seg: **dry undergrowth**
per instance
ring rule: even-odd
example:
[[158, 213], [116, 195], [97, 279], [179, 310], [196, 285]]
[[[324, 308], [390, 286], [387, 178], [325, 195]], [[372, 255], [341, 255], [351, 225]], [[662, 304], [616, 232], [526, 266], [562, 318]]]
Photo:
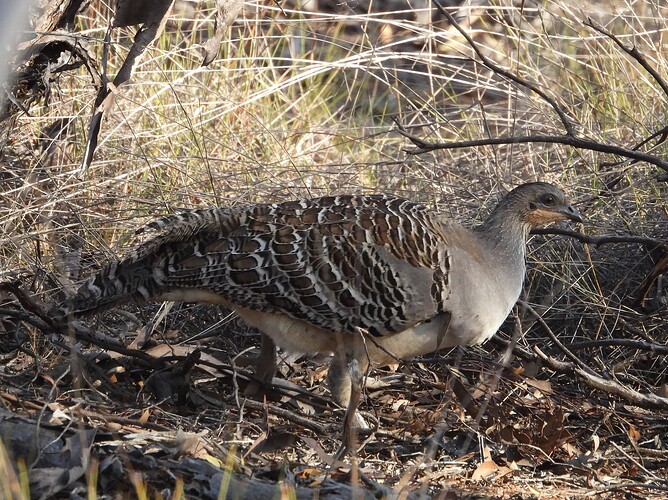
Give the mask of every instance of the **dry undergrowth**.
[[[421, 12], [367, 13], [340, 6], [315, 12], [265, 2], [248, 5], [211, 67], [201, 69], [195, 45], [211, 26], [211, 11], [204, 8], [188, 23], [172, 23], [107, 112], [94, 162], [84, 173], [79, 172], [95, 88], [85, 68], [62, 74], [51, 84], [49, 101], [35, 104], [4, 129], [0, 207], [1, 275], [49, 304], [133, 242], [133, 231], [156, 216], [185, 209], [335, 193], [386, 191], [423, 201], [466, 223], [483, 215], [501, 191], [526, 180], [542, 179], [562, 185], [585, 215], [588, 235], [623, 235], [623, 240], [594, 246], [568, 236], [540, 235], [531, 239], [526, 301], [489, 346], [433, 355], [374, 373], [380, 380], [369, 386], [362, 410], [379, 426], [352, 459], [328, 468], [338, 445], [341, 411], [333, 408], [323, 388], [325, 360], [289, 357], [281, 367], [283, 382], [264, 403], [242, 399], [247, 380], [235, 357], [258, 344], [256, 335], [221, 309], [203, 305], [150, 305], [113, 311], [88, 323], [98, 334], [129, 343], [137, 334], [153, 333], [143, 360], [105, 354], [89, 343], [70, 344], [17, 307], [13, 293], [0, 291], [2, 367], [0, 401], [13, 415], [2, 415], [6, 449], [30, 440], [37, 420], [43, 444], [58, 443], [50, 463], [37, 453], [22, 460], [0, 458], [2, 468], [11, 460], [23, 465], [0, 481], [3, 496], [18, 498], [29, 486], [20, 471], [32, 466], [30, 489], [40, 491], [64, 470], [74, 471], [66, 490], [91, 498], [108, 494], [217, 496], [217, 492], [255, 492], [262, 481], [281, 481], [282, 495], [389, 493], [465, 496], [470, 491], [491, 495], [570, 498], [592, 495], [662, 497], [668, 487], [666, 352], [668, 327], [662, 279], [648, 281], [648, 294], [639, 306], [642, 286], [652, 270], [665, 272], [667, 223], [665, 183], [656, 180], [660, 167], [594, 151], [544, 143], [490, 145], [406, 154], [415, 145], [395, 131], [393, 118], [413, 136], [432, 143], [564, 133], [563, 122], [547, 100], [485, 66], [466, 39], [434, 9], [429, 24]], [[484, 8], [463, 8], [456, 18], [487, 58], [544, 91], [572, 121], [575, 133], [597, 142], [631, 149], [665, 127], [668, 91], [614, 40], [635, 48], [663, 80], [668, 79], [668, 13], [661, 1], [586, 3], [559, 0], [536, 3], [497, 1]], [[99, 57], [107, 10], [95, 0], [78, 18], [78, 30]], [[135, 33], [119, 28], [112, 38], [110, 73], [117, 71]], [[189, 356], [197, 348], [202, 350], [195, 369], [155, 369], [170, 356]], [[665, 161], [667, 148], [659, 136], [638, 149]], [[44, 140], [45, 128], [57, 122], [67, 130], [53, 141]], [[585, 24], [588, 18], [615, 36], [611, 38]], [[288, 381], [309, 392], [295, 394]]]

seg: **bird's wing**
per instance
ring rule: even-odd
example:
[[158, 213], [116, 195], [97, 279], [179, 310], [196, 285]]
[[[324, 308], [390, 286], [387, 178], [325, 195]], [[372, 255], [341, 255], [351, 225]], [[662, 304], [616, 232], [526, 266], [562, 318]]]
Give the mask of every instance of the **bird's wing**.
[[152, 264], [164, 290], [205, 289], [221, 295], [236, 305], [261, 311], [285, 313], [329, 331], [353, 332], [358, 326], [378, 335], [395, 332], [428, 319], [438, 313], [448, 293], [448, 256], [446, 244], [440, 233], [441, 225], [425, 207], [403, 199], [383, 196], [349, 196], [320, 198], [295, 202], [246, 206], [239, 209], [217, 209], [192, 212], [186, 216], [175, 216], [155, 225], [164, 233], [140, 248], [140, 254], [161, 254]]
[[92, 314], [127, 301], [166, 297], [175, 292], [186, 301], [191, 290], [194, 302], [202, 298], [196, 291], [213, 292], [234, 305], [248, 309], [284, 313], [332, 332], [355, 332], [358, 327], [379, 335], [396, 332], [426, 320], [441, 312], [449, 293], [449, 256], [442, 220], [422, 206], [400, 198], [385, 196], [341, 196], [274, 204], [261, 204], [193, 211], [167, 217], [148, 225], [156, 233], [124, 259], [110, 264], [82, 285], [76, 295], [57, 307], [57, 316]]

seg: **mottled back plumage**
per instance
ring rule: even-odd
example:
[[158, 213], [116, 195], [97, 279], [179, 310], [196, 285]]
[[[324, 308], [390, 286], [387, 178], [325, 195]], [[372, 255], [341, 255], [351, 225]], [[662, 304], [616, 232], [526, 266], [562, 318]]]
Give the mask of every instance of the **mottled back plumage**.
[[440, 313], [449, 293], [448, 278], [449, 259], [443, 221], [439, 215], [416, 203], [391, 195], [326, 197], [292, 202], [199, 210], [164, 218], [149, 225], [157, 234], [120, 262], [111, 264], [82, 286], [75, 297], [60, 309], [63, 314], [85, 314], [101, 310], [128, 300], [149, 300], [176, 289], [204, 289], [220, 295], [236, 305], [253, 310], [284, 313], [329, 331], [354, 333], [358, 326], [380, 335], [401, 331]]

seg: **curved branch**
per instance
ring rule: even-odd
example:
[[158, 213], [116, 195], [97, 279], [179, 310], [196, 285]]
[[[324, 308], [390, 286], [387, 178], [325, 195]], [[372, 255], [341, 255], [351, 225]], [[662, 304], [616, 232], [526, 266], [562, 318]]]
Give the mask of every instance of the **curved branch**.
[[410, 154], [420, 154], [436, 150], [475, 147], [490, 145], [505, 145], [525, 143], [546, 143], [567, 145], [576, 148], [611, 154], [649, 163], [654, 165], [668, 172], [668, 161], [662, 160], [651, 154], [622, 147], [600, 143], [590, 139], [578, 137], [571, 135], [534, 135], [514, 137], [502, 137], [481, 139], [468, 141], [444, 142], [431, 143], [412, 135], [395, 120], [397, 126], [395, 130], [415, 144], [415, 149], [405, 151]]
[[538, 95], [553, 108], [559, 117], [568, 135], [575, 136], [575, 131], [571, 119], [555, 100], [535, 84], [518, 76], [496, 64], [490, 59], [478, 48], [477, 44], [472, 38], [459, 24], [449, 12], [442, 6], [438, 0], [433, 0], [433, 3], [439, 11], [465, 39], [480, 59], [483, 65], [497, 74], [501, 75], [517, 84], [527, 88]]
[[594, 340], [577, 342], [566, 344], [566, 347], [570, 349], [584, 349], [594, 347], [606, 347], [610, 346], [627, 347], [638, 350], [650, 352], [663, 355], [668, 355], [668, 345], [657, 343], [631, 339], [612, 338], [610, 339]]
[[561, 235], [571, 237], [583, 243], [598, 246], [613, 243], [635, 243], [645, 245], [654, 248], [665, 248], [668, 252], [668, 241], [647, 237], [628, 235], [606, 235], [596, 236], [588, 235], [574, 231], [555, 227], [549, 228], [537, 228], [532, 230], [530, 234], [543, 235]]
[[[554, 98], [550, 96], [537, 85], [525, 79], [498, 65], [484, 54], [470, 35], [463, 29], [446, 8], [441, 5], [438, 0], [432, 0], [438, 10], [465, 39], [485, 67], [517, 84], [529, 89], [545, 101], [554, 111], [558, 115], [566, 133], [562, 135], [535, 135], [505, 138], [492, 138], [470, 141], [465, 141], [446, 143], [431, 143], [418, 138], [410, 134], [395, 120], [397, 126], [396, 130], [414, 143], [416, 148], [407, 152], [411, 154], [419, 154], [441, 149], [463, 148], [490, 145], [529, 143], [545, 143], [562, 144], [576, 148], [611, 154], [637, 161], [643, 161], [654, 165], [668, 172], [668, 162], [660, 159], [650, 154], [631, 149], [605, 144], [589, 139], [577, 136], [572, 120]], [[586, 25], [611, 38], [624, 51], [636, 60], [645, 70], [649, 72], [661, 88], [668, 94], [668, 85], [635, 47], [629, 48], [625, 46], [613, 35], [589, 21]], [[659, 145], [668, 138], [668, 128], [664, 128], [654, 134], [648, 139], [639, 144], [636, 149], [651, 140], [657, 139]], [[668, 180], [668, 174], [664, 173], [658, 176], [658, 180]]]
[[640, 64], [654, 79], [666, 95], [668, 98], [668, 84], [655, 69], [647, 61], [643, 54], [634, 46], [628, 47], [621, 42], [617, 37], [596, 23], [589, 17], [584, 23], [587, 26], [609, 38], [624, 52], [630, 56]]

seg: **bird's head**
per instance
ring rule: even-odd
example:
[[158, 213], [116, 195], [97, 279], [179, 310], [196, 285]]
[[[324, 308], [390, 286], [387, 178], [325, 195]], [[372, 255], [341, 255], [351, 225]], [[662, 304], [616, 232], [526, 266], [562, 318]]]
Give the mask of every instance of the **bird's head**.
[[552, 184], [541, 182], [536, 182], [521, 185], [510, 192], [502, 203], [507, 202], [508, 208], [519, 216], [522, 224], [531, 228], [542, 226], [555, 222], [569, 220], [582, 223], [583, 219], [578, 211], [571, 205], [563, 191]]

